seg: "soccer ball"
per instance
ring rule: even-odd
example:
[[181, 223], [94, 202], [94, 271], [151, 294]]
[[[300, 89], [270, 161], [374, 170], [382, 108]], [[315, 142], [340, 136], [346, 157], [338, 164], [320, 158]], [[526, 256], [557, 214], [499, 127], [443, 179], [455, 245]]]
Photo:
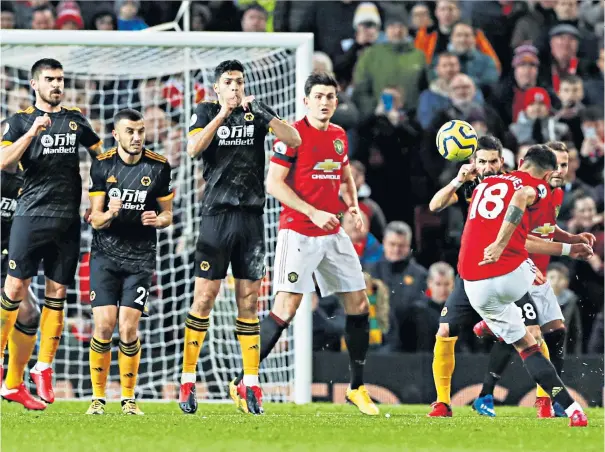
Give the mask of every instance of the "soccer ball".
[[473, 153], [477, 150], [478, 142], [477, 134], [473, 127], [467, 122], [459, 120], [451, 120], [444, 124], [437, 133], [436, 144], [439, 153], [447, 160], [460, 162], [469, 159]]

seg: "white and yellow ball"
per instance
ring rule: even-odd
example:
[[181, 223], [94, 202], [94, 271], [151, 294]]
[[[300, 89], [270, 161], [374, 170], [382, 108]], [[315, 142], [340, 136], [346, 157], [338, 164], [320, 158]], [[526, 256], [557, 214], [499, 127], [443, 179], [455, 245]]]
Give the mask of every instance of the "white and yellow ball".
[[478, 137], [476, 132], [470, 124], [461, 120], [451, 120], [444, 124], [437, 133], [436, 141], [436, 145], [439, 152], [445, 159], [459, 162], [468, 160], [477, 149], [478, 143]]

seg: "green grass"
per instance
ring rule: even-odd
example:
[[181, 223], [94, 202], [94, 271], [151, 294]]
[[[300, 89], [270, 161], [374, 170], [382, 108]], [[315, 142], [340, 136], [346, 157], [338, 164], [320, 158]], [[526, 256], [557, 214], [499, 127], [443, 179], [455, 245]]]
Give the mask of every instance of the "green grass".
[[431, 419], [424, 417], [429, 407], [418, 405], [381, 406], [381, 415], [373, 418], [363, 416], [352, 406], [321, 404], [302, 406], [278, 404], [266, 404], [267, 415], [256, 417], [237, 413], [232, 405], [201, 404], [196, 415], [184, 416], [175, 404], [141, 403], [146, 416], [121, 416], [118, 403], [109, 403], [106, 416], [84, 416], [88, 402], [56, 402], [44, 412], [27, 412], [17, 405], [1, 402], [2, 451], [7, 452], [91, 452], [136, 451], [197, 452], [202, 450], [235, 452], [262, 451], [385, 451], [460, 452], [464, 451], [495, 452], [538, 452], [575, 451], [582, 452], [603, 451], [603, 409], [588, 409], [590, 428], [569, 428], [567, 419], [535, 419], [535, 409], [498, 406], [496, 419], [480, 417], [468, 408], [456, 408], [454, 419]]

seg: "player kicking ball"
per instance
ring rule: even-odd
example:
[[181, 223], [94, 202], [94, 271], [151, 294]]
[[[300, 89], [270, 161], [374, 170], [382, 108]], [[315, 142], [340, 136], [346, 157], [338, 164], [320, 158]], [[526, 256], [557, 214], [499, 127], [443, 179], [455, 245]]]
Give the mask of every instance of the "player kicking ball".
[[[567, 175], [569, 158], [567, 146], [561, 142], [548, 142], [547, 146], [554, 151], [557, 161], [557, 168], [547, 181], [552, 189], [550, 201], [530, 213], [530, 222], [532, 229], [529, 237], [548, 242], [556, 241], [561, 250], [560, 255], [569, 255], [572, 251], [572, 245], [585, 244], [591, 248], [596, 239], [591, 233], [571, 234], [562, 230], [556, 224], [556, 219], [563, 200], [563, 192], [561, 188]], [[540, 276], [530, 288], [530, 295], [534, 302], [535, 311], [527, 309], [523, 313], [524, 318], [530, 317], [537, 318], [547, 347], [542, 349], [554, 366], [560, 379], [564, 361], [565, 329], [563, 314], [548, 280]], [[495, 342], [490, 354], [490, 360], [479, 397], [473, 402], [473, 407], [480, 415], [495, 416], [493, 397], [494, 388], [510, 361], [514, 348], [504, 342]], [[566, 416], [563, 407], [557, 404], [552, 405], [551, 400], [542, 388], [538, 387], [536, 401], [537, 414], [538, 418], [562, 417]], [[539, 275], [545, 275], [550, 261], [550, 256], [546, 254], [530, 253], [529, 257], [539, 270]], [[491, 332], [483, 320], [475, 326], [474, 330], [479, 337], [489, 336]]]
[[[358, 204], [356, 188], [349, 165], [347, 139], [344, 129], [329, 122], [337, 106], [337, 83], [333, 77], [323, 73], [315, 73], [309, 76], [305, 84], [305, 103], [309, 111], [306, 117], [293, 124], [302, 138], [302, 146], [292, 147], [282, 142], [275, 143], [267, 178], [267, 191], [282, 203], [276, 252], [274, 282], [275, 301], [270, 315], [265, 318], [261, 326], [261, 361], [268, 355], [294, 316], [304, 295], [315, 291], [314, 275], [323, 297], [337, 292], [343, 302], [346, 313], [345, 339], [350, 358], [351, 381], [346, 393], [347, 399], [366, 415], [378, 415], [379, 411], [363, 383], [363, 373], [369, 342], [369, 304], [360, 262], [350, 239], [340, 227], [339, 216], [339, 192], [341, 183], [347, 186], [342, 195], [359, 230], [363, 227]], [[230, 393], [236, 404], [240, 403], [237, 391], [238, 378], [230, 384]]]
[[8, 248], [8, 272], [1, 297], [1, 348], [3, 352], [10, 334], [11, 338], [9, 368], [1, 393], [3, 399], [19, 403], [29, 408], [40, 403], [32, 397], [23, 382], [23, 373], [35, 346], [38, 323], [37, 306], [27, 300], [31, 278], [38, 274], [39, 264], [43, 262], [45, 280], [45, 298], [40, 320], [40, 343], [37, 362], [30, 373], [39, 397], [47, 403], [53, 403], [55, 398], [52, 386], [52, 365], [62, 336], [64, 321], [64, 308], [68, 286], [73, 283], [80, 253], [80, 222], [81, 180], [79, 170], [79, 147], [83, 146], [95, 155], [102, 151], [101, 141], [79, 109], [61, 106], [64, 90], [64, 72], [60, 62], [49, 57], [33, 63], [30, 84], [35, 93], [35, 104], [9, 117], [2, 125], [2, 141], [0, 145], [0, 168], [4, 170], [15, 169], [19, 163], [23, 169], [23, 184], [13, 219]]
[[551, 149], [544, 145], [535, 145], [530, 148], [519, 170], [508, 174], [491, 176], [483, 180], [474, 191], [462, 237], [459, 258], [459, 272], [471, 305], [485, 321], [492, 332], [518, 351], [529, 374], [550, 396], [554, 401], [561, 404], [569, 418], [571, 427], [587, 427], [588, 420], [580, 405], [572, 399], [553, 366], [540, 351], [540, 347], [524, 325], [521, 313], [514, 303], [528, 296], [536, 275], [536, 269], [525, 247], [530, 228], [530, 212], [549, 202], [550, 190], [545, 182], [557, 167], [557, 160]]
[[99, 156], [92, 162], [89, 193], [91, 204], [90, 222], [94, 230], [91, 248], [90, 271], [90, 298], [93, 312], [94, 332], [90, 345], [89, 363], [93, 390], [93, 400], [86, 414], [100, 415], [105, 413], [105, 389], [111, 361], [111, 341], [115, 326], [119, 324], [119, 349], [118, 360], [120, 376], [122, 413], [129, 415], [143, 415], [135, 400], [135, 387], [141, 355], [141, 345], [137, 332], [141, 315], [146, 312], [148, 296], [156, 263], [157, 230], [165, 228], [172, 223], [172, 209], [171, 168], [165, 158], [144, 148], [145, 128], [143, 116], [135, 110], [125, 109], [115, 114], [113, 135], [118, 143], [117, 147]]
[[178, 405], [185, 414], [194, 414], [198, 407], [195, 388], [197, 362], [210, 322], [209, 316], [230, 264], [233, 272], [238, 313], [235, 323], [235, 332], [240, 345], [245, 376], [239, 389], [243, 402], [240, 409], [252, 414], [262, 414], [262, 392], [258, 380], [259, 357], [259, 344], [258, 295], [265, 272], [265, 254], [263, 213], [265, 202], [265, 137], [272, 130], [278, 139], [296, 148], [301, 142], [297, 131], [277, 117], [270, 107], [250, 96], [245, 97], [244, 67], [238, 60], [227, 60], [216, 66], [214, 88], [219, 101], [199, 103], [191, 120], [187, 150], [191, 158], [201, 158], [203, 162], [203, 177], [206, 182], [201, 208], [200, 228], [196, 249], [194, 300], [185, 323], [183, 367]]

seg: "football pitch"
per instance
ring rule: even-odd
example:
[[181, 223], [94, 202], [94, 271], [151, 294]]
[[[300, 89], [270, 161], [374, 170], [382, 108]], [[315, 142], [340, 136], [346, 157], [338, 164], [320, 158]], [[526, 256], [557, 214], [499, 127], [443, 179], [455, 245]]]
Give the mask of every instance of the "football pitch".
[[568, 419], [536, 419], [534, 408], [497, 407], [498, 418], [479, 417], [468, 407], [455, 409], [455, 417], [448, 419], [430, 419], [425, 417], [428, 407], [420, 405], [381, 406], [381, 415], [377, 417], [363, 417], [354, 407], [321, 403], [302, 406], [287, 404], [266, 404], [266, 415], [256, 417], [240, 414], [229, 404], [201, 404], [196, 415], [182, 415], [176, 403], [140, 403], [145, 416], [122, 416], [118, 402], [108, 403], [106, 416], [84, 416], [89, 402], [56, 402], [44, 412], [27, 412], [18, 405], [2, 402], [1, 425], [2, 452], [27, 452], [31, 451], [58, 452], [112, 452], [149, 451], [184, 452], [205, 450], [212, 451], [347, 451], [388, 451], [457, 452], [468, 451], [491, 452], [526, 451], [537, 452], [576, 451], [586, 452], [603, 451], [603, 409], [588, 409], [589, 428], [568, 428]]

